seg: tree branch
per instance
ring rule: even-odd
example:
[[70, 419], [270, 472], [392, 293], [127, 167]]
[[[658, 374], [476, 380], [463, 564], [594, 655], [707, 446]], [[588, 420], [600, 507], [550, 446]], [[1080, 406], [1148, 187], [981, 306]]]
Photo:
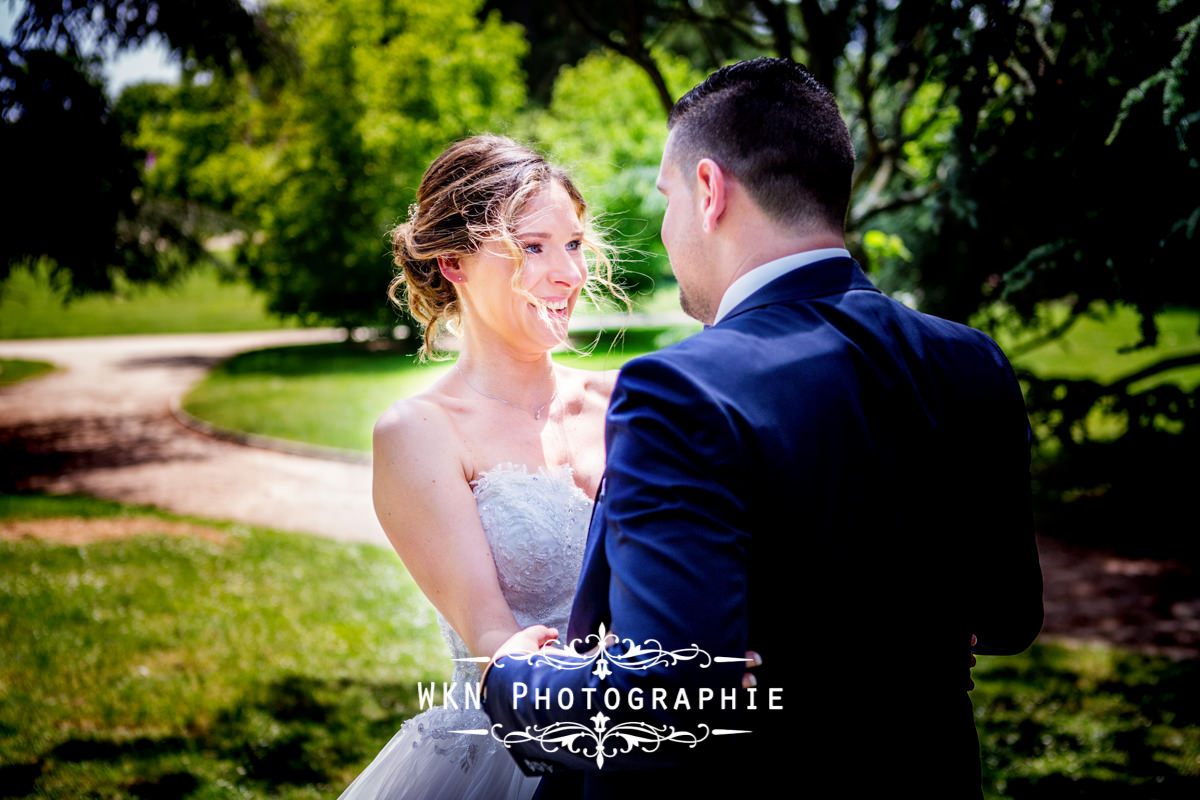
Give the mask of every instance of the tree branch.
[[1030, 352], [1051, 342], [1065, 334], [1080, 318], [1081, 314], [1072, 312], [1063, 322], [1041, 335], [1027, 342], [1009, 348], [1008, 353], [1010, 360]]
[[1144, 379], [1178, 368], [1192, 366], [1200, 364], [1200, 352], [1196, 352], [1164, 359], [1118, 380], [1108, 385], [1108, 389], [1124, 391], [1132, 384]]
[[932, 181], [926, 186], [897, 194], [886, 201], [877, 205], [870, 205], [873, 196], [855, 205], [851, 212], [848, 227], [856, 230], [862, 226], [872, 217], [908, 206], [915, 205], [936, 194], [942, 187], [940, 181]]
[[664, 112], [669, 114], [674, 105], [674, 99], [670, 92], [660, 69], [643, 44], [642, 27], [645, 15], [630, 15], [625, 18], [630, 24], [627, 32], [629, 36], [626, 42], [620, 41], [604, 30], [585, 14], [579, 3], [571, 0], [562, 0], [565, 7], [587, 33], [603, 45], [623, 56], [627, 57], [646, 72], [652, 83]]

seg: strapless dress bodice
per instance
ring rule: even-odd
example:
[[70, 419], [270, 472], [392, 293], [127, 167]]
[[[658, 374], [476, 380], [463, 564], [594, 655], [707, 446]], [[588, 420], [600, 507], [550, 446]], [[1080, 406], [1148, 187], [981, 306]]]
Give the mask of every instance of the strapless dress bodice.
[[[542, 468], [532, 471], [521, 465], [503, 464], [480, 474], [472, 485], [481, 524], [493, 556], [501, 590], [519, 625], [542, 624], [557, 628], [564, 636], [582, 563], [592, 505], [591, 499], [575, 484], [570, 467]], [[453, 658], [470, 657], [469, 650], [451, 626], [439, 614], [439, 623]], [[453, 681], [480, 679], [479, 667], [472, 662], [457, 661]]]

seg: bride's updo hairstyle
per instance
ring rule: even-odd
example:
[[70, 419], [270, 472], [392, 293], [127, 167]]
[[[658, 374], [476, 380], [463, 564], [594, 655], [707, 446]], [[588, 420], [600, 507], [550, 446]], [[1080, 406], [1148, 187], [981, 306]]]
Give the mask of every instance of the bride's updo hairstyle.
[[[546, 187], [558, 182], [571, 198], [584, 230], [582, 245], [591, 255], [585, 290], [591, 296], [597, 283], [624, 297], [612, 280], [612, 265], [605, 246], [592, 227], [582, 195], [567, 174], [531, 150], [504, 136], [480, 135], [453, 144], [432, 162], [422, 178], [415, 204], [410, 206], [408, 220], [391, 231], [394, 261], [400, 270], [389, 286], [388, 297], [399, 306], [404, 303], [423, 328], [422, 356], [430, 356], [440, 330], [460, 324], [461, 307], [454, 286], [440, 271], [438, 257], [458, 258], [475, 254], [486, 242], [507, 252], [516, 264], [512, 281], [513, 288], [537, 304], [537, 299], [520, 287], [525, 252], [515, 237], [516, 223], [528, 201]], [[403, 288], [404, 301], [398, 296]]]

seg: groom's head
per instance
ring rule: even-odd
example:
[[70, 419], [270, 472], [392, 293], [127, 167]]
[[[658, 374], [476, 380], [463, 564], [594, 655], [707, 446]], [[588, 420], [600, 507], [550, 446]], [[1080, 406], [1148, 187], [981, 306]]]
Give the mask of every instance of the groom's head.
[[732, 273], [764, 263], [737, 264], [737, 259], [769, 255], [771, 248], [759, 245], [778, 238], [777, 257], [791, 252], [783, 242], [812, 242], [816, 246], [840, 246], [849, 197], [854, 158], [850, 137], [833, 95], [800, 65], [785, 59], [762, 58], [723, 67], [678, 100], [668, 118], [669, 133], [658, 184], [668, 201], [661, 234], [679, 282], [683, 309], [701, 321], [710, 322]]
[[688, 174], [702, 158], [710, 158], [741, 182], [758, 205], [779, 224], [804, 228], [818, 227], [842, 231], [849, 200], [855, 151], [833, 95], [800, 64], [780, 58], [760, 58], [731, 65], [715, 72], [677, 101], [668, 117], [671, 156], [684, 174]]

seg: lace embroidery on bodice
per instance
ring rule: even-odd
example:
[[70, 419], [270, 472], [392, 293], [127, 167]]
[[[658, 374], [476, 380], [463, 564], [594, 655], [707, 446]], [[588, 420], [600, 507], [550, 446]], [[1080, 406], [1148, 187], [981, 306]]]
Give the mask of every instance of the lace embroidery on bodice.
[[[480, 474], [472, 484], [480, 520], [495, 562], [502, 592], [520, 626], [543, 624], [557, 628], [564, 637], [583, 557], [592, 506], [592, 500], [574, 483], [572, 470], [567, 466], [530, 472], [522, 465], [503, 464]], [[439, 613], [438, 622], [454, 659], [472, 655], [459, 636]], [[453, 683], [480, 680], [481, 670], [477, 663], [455, 661]]]

